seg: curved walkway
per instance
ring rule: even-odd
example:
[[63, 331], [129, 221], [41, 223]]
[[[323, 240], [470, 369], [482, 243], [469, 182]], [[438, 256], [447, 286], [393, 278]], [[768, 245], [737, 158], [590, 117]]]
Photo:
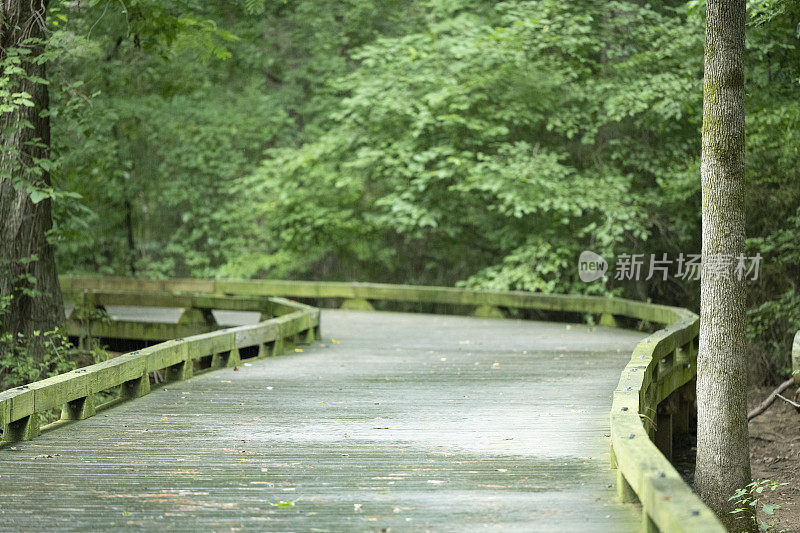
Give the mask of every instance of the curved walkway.
[[609, 412], [613, 390], [634, 346], [645, 335], [623, 330], [539, 322], [415, 314], [323, 311], [323, 340], [296, 353], [210, 373], [153, 390], [152, 394], [6, 449], [0, 455], [0, 529], [114, 530], [132, 527], [146, 530], [387, 531], [635, 531], [642, 526], [636, 506], [617, 504], [609, 462]]

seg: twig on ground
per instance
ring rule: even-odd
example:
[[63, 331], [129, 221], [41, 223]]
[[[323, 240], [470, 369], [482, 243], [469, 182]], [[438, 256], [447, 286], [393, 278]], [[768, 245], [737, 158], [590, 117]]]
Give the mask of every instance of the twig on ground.
[[[748, 421], [762, 414], [773, 402], [783, 392], [794, 384], [794, 378], [792, 377], [785, 381], [777, 388], [760, 404], [754, 409], [748, 413]], [[798, 406], [799, 405], [787, 399], [786, 401]]]
[[800, 404], [786, 398], [780, 394], [777, 394], [777, 397], [781, 398], [783, 400], [787, 403], [791, 405], [796, 409], [800, 410]]

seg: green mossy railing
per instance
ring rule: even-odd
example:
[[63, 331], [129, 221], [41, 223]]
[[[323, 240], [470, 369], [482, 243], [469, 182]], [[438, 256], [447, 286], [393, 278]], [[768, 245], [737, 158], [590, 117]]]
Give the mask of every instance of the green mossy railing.
[[[195, 372], [235, 366], [241, 359], [240, 351], [254, 352], [254, 358], [278, 355], [297, 341], [310, 342], [319, 337], [320, 315], [318, 309], [280, 298], [248, 297], [220, 297], [204, 295], [140, 294], [121, 292], [102, 292], [86, 290], [76, 294], [76, 317], [85, 309], [97, 310], [105, 305], [132, 305], [154, 307], [184, 307], [183, 317], [210, 315], [204, 311], [215, 309], [260, 312], [265, 319], [256, 324], [223, 329], [211, 324], [182, 320], [175, 324], [153, 324], [138, 322], [117, 322], [92, 318], [71, 318], [67, 328], [71, 335], [95, 335], [143, 340], [171, 340], [138, 350], [92, 365], [0, 393], [0, 425], [3, 429], [3, 443], [34, 439], [43, 430], [52, 429], [68, 421], [85, 419], [94, 415], [99, 408], [146, 395], [150, 392], [150, 373], [163, 371], [166, 381], [189, 379]], [[61, 408], [60, 420], [41, 428], [41, 416]], [[95, 397], [101, 393], [114, 391], [118, 390], [117, 398], [99, 406], [95, 405]], [[198, 329], [217, 329], [197, 334]], [[65, 298], [75, 291], [65, 290]]]
[[390, 301], [473, 306], [486, 313], [501, 307], [599, 315], [600, 325], [615, 325], [621, 317], [665, 326], [639, 343], [623, 371], [613, 399], [611, 414], [611, 467], [617, 469], [619, 496], [623, 502], [641, 502], [644, 530], [649, 531], [680, 532], [725, 532], [724, 528], [713, 513], [697, 497], [662, 452], [671, 453], [672, 429], [687, 425], [691, 409], [691, 382], [695, 378], [699, 327], [699, 319], [695, 314], [685, 309], [615, 298], [502, 291], [487, 291], [441, 287], [407, 286], [367, 283], [281, 281], [263, 280], [201, 280], [181, 279], [157, 281], [122, 278], [90, 278], [62, 277], [64, 291], [117, 290], [179, 294], [188, 292], [215, 295], [262, 295], [324, 299], [344, 299], [346, 307], [370, 308], [370, 301]]
[[800, 330], [795, 334], [792, 350], [792, 365], [794, 380], [796, 385], [800, 386]]
[[[279, 298], [244, 296], [231, 297], [202, 294], [176, 294], [168, 292], [142, 292], [87, 290], [63, 290], [65, 300], [75, 304], [66, 324], [66, 334], [71, 337], [86, 338], [112, 338], [145, 341], [158, 341], [207, 333], [221, 329], [212, 315], [213, 310], [248, 312], [260, 313], [260, 322], [298, 311], [298, 304]], [[150, 322], [109, 319], [105, 306], [124, 306], [181, 308], [183, 312], [176, 323]]]

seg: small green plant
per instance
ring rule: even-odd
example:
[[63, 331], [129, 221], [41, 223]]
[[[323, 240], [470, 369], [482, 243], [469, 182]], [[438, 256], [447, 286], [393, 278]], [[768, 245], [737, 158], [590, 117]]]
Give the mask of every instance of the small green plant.
[[111, 356], [107, 345], [101, 345], [98, 339], [91, 337], [85, 338], [85, 346], [86, 350], [91, 357], [93, 363], [99, 363], [108, 360]]
[[[0, 331], [0, 391], [51, 376], [74, 370], [75, 364], [72, 359], [74, 348], [64, 333], [58, 328], [47, 331], [34, 330], [27, 335], [19, 332]], [[36, 297], [39, 293], [35, 287], [35, 280], [26, 280], [23, 275], [17, 282], [21, 293]], [[0, 322], [8, 314], [15, 295], [9, 294], [0, 296]], [[42, 353], [42, 357], [34, 357], [34, 345], [38, 346]]]
[[[752, 519], [758, 527], [759, 531], [766, 532], [772, 532], [776, 531], [775, 512], [782, 507], [778, 504], [769, 504], [761, 501], [763, 492], [768, 488], [772, 493], [779, 487], [789, 483], [780, 483], [765, 479], [752, 482], [743, 488], [737, 489], [736, 493], [728, 499], [735, 502], [737, 506], [730, 514], [738, 514], [740, 519]], [[764, 516], [765, 520], [759, 520], [759, 515]], [[752, 508], [754, 512], [750, 513], [748, 508]]]
[[31, 354], [30, 346], [31, 339], [21, 334], [14, 335], [10, 333], [0, 334], [0, 388], [5, 389], [35, 381], [46, 377], [63, 373], [73, 370], [75, 365], [71, 358], [73, 347], [68, 341], [67, 337], [57, 328], [50, 331], [34, 331], [32, 337], [44, 337], [43, 345], [45, 349], [44, 356], [41, 360], [36, 360]]

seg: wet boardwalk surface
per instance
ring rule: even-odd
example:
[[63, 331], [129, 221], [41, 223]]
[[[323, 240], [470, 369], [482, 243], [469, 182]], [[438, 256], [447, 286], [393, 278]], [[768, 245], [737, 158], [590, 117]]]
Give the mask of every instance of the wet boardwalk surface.
[[615, 504], [612, 473], [608, 465], [608, 416], [613, 389], [634, 345], [643, 335], [629, 331], [550, 323], [411, 314], [323, 311], [323, 340], [298, 352], [161, 386], [145, 397], [99, 413], [93, 418], [46, 433], [38, 439], [0, 450], [0, 530], [19, 530], [328, 531], [634, 531], [641, 525], [636, 507]]

